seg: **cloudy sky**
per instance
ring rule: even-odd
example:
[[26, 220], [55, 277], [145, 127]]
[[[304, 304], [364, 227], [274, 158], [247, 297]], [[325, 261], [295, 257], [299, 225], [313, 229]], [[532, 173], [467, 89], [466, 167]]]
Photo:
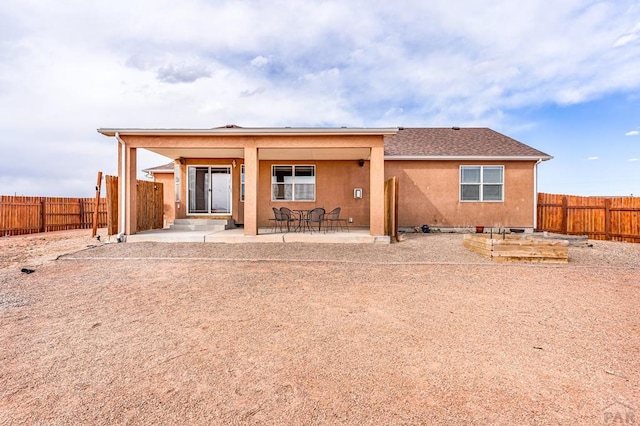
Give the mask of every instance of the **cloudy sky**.
[[[640, 2], [636, 0], [595, 1], [561, 0], [551, 3], [540, 0], [455, 0], [229, 1], [219, 0], [149, 1], [121, 0], [63, 1], [1, 0], [0, 11], [0, 195], [93, 196], [97, 171], [116, 174], [117, 152], [115, 139], [97, 134], [96, 127], [187, 127], [208, 128], [232, 123], [244, 126], [272, 126], [429, 127], [488, 126], [556, 157], [540, 167], [540, 191], [588, 195], [640, 195]], [[140, 155], [140, 168], [162, 164], [169, 160], [146, 153]]]

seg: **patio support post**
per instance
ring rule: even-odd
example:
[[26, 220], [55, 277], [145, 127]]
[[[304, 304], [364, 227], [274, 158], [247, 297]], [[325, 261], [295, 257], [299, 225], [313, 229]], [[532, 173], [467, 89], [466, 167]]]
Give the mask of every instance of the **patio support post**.
[[125, 156], [125, 147], [124, 143], [120, 142], [120, 138], [116, 134], [119, 143], [117, 144], [118, 150], [118, 166], [117, 170], [118, 174], [118, 200], [117, 215], [118, 219], [117, 234], [124, 234], [126, 225], [122, 217], [124, 211], [122, 207], [125, 202], [125, 191], [123, 191], [123, 182], [125, 178], [124, 176], [123, 163]]
[[126, 177], [125, 175], [126, 183], [126, 226], [125, 235], [131, 235], [137, 233], [137, 148], [131, 148], [127, 146], [125, 149], [126, 161]]
[[374, 146], [371, 148], [370, 167], [370, 234], [376, 236], [380, 236], [384, 235], [384, 149], [382, 141], [379, 146]]
[[245, 172], [245, 190], [244, 213], [244, 235], [258, 235], [257, 202], [259, 169], [258, 152], [257, 146], [253, 145], [251, 146], [245, 146], [244, 150]]

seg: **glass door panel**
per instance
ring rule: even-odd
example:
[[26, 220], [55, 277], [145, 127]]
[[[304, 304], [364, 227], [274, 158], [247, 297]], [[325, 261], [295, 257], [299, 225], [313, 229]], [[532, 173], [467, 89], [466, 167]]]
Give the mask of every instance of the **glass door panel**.
[[188, 214], [231, 214], [231, 167], [190, 166], [188, 169]]
[[231, 213], [231, 178], [230, 169], [226, 167], [211, 167], [211, 185], [212, 189], [211, 198], [211, 213], [222, 214], [227, 214]]
[[188, 167], [189, 193], [189, 213], [208, 213], [208, 207], [209, 188], [210, 180], [208, 167]]

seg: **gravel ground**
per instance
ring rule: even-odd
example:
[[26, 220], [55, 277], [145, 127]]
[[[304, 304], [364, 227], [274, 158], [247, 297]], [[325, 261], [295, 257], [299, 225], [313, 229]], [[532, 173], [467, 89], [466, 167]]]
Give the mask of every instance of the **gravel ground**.
[[[593, 241], [593, 248], [571, 247], [569, 265], [495, 264], [463, 248], [461, 235], [412, 234], [402, 243], [390, 245], [264, 244], [171, 244], [149, 243], [103, 244], [87, 236], [87, 230], [0, 239], [0, 424], [152, 424], [605, 424], [618, 417], [639, 421], [640, 397], [640, 267], [640, 245]], [[20, 272], [24, 267], [35, 270], [30, 274]]]

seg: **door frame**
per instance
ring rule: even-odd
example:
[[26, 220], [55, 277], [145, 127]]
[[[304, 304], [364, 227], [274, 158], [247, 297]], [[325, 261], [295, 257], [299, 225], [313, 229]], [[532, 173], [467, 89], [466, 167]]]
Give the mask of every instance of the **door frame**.
[[[187, 216], [217, 216], [224, 217], [231, 216], [233, 212], [233, 169], [232, 165], [216, 164], [196, 164], [187, 166], [186, 175], [187, 180], [186, 187], [186, 211]], [[209, 189], [206, 203], [208, 212], [191, 212], [191, 203], [190, 196], [191, 192], [189, 174], [189, 169], [195, 169], [198, 168], [208, 168]], [[217, 213], [211, 212], [212, 206], [212, 196], [213, 190], [211, 169], [225, 169], [229, 172], [226, 173], [229, 177], [228, 197], [229, 205], [229, 211], [224, 213]]]

